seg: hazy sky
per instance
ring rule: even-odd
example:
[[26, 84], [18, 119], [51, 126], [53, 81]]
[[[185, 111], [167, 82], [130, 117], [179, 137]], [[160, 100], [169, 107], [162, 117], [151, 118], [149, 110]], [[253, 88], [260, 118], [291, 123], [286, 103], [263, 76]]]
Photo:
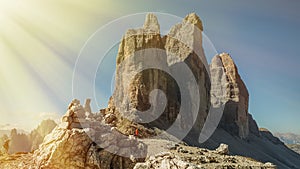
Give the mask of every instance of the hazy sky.
[[[88, 0], [84, 1], [76, 0], [0, 0], [0, 7], [0, 124], [7, 123], [29, 129], [36, 126], [39, 121], [46, 117], [57, 118], [64, 113], [68, 104], [72, 99], [72, 74], [77, 56], [85, 42], [95, 31], [109, 22], [125, 15], [144, 12], [163, 12], [183, 17], [189, 13], [196, 12], [202, 19], [205, 33], [214, 44], [218, 52], [227, 52], [231, 54], [239, 69], [240, 73], [248, 88], [250, 95], [250, 111], [260, 126], [268, 128], [274, 132], [295, 132], [300, 134], [300, 114], [298, 106], [300, 99], [300, 60], [299, 54], [300, 40], [300, 14], [298, 10], [300, 6], [300, 0], [255, 0], [249, 1], [225, 0], [192, 0], [188, 1], [178, 0], [113, 0]], [[105, 105], [107, 101], [106, 95], [100, 102]], [[111, 57], [115, 56], [112, 50]], [[103, 82], [104, 85], [111, 82]]]

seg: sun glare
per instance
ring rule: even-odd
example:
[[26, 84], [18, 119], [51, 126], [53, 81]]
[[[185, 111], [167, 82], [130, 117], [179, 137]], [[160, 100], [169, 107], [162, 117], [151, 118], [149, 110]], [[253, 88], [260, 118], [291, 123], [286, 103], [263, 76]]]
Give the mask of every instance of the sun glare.
[[[31, 117], [39, 116], [40, 112], [59, 112], [62, 108], [71, 98], [70, 84], [73, 70], [73, 58], [77, 56], [78, 49], [94, 29], [91, 20], [96, 12], [100, 16], [106, 16], [112, 11], [108, 9], [99, 11], [97, 7], [110, 4], [104, 4], [100, 1], [95, 1], [94, 5], [81, 1], [65, 0], [67, 1], [55, 0], [0, 0], [0, 108], [0, 124], [9, 123], [24, 123], [25, 126], [37, 126], [32, 121]], [[18, 106], [15, 106], [17, 102]]]
[[111, 14], [111, 10], [108, 8], [104, 10], [98, 10], [98, 6], [106, 6], [111, 5], [102, 1], [92, 0], [96, 2], [90, 4], [83, 1], [71, 0], [0, 0], [0, 108], [0, 124], [19, 124], [27, 129], [36, 127], [40, 119], [35, 119], [43, 112], [50, 112], [63, 113], [65, 107], [72, 98], [70, 87], [73, 69], [73, 63], [80, 48], [93, 31], [98, 28], [98, 23], [95, 25], [93, 21], [95, 13], [100, 16], [107, 16]]
[[20, 1], [18, 0], [0, 0], [0, 11], [1, 15], [6, 12], [9, 12], [16, 9], [20, 3]]
[[3, 26], [10, 16], [11, 15], [13, 14], [17, 11], [21, 9], [20, 7], [21, 3], [20, 2], [22, 1], [18, 0], [0, 0], [0, 29]]

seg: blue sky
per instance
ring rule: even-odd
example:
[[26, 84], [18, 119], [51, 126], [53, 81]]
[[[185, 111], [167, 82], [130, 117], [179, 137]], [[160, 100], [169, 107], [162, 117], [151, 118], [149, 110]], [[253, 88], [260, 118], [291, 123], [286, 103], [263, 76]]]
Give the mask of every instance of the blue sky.
[[[265, 127], [274, 132], [294, 132], [300, 134], [300, 113], [298, 107], [300, 99], [300, 60], [299, 54], [300, 40], [300, 14], [298, 10], [300, 6], [300, 0], [269, 0], [261, 1], [257, 0], [249, 1], [228, 0], [224, 1], [211, 0], [207, 1], [197, 0], [184, 1], [180, 0], [114, 0], [89, 0], [84, 2], [67, 0], [47, 0], [43, 1], [31, 0], [20, 1], [10, 0], [3, 0], [0, 4], [0, 80], [0, 88], [1, 124], [8, 123], [30, 129], [36, 126], [40, 119], [47, 117], [57, 118], [64, 113], [68, 104], [72, 98], [72, 73], [77, 56], [87, 39], [99, 28], [109, 22], [125, 15], [143, 12], [164, 12], [183, 17], [189, 13], [196, 12], [202, 19], [205, 33], [214, 44], [218, 52], [226, 52], [230, 53], [237, 65], [240, 73], [248, 88], [250, 95], [250, 111], [260, 126]], [[105, 104], [108, 98], [101, 98], [101, 102]], [[114, 50], [110, 54], [114, 56]], [[106, 86], [111, 82], [105, 82]]]

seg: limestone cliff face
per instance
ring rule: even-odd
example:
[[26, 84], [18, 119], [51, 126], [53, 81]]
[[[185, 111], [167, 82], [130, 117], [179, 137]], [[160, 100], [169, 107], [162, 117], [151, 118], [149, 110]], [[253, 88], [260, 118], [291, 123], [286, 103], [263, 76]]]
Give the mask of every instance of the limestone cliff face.
[[[189, 105], [184, 105], [187, 107], [199, 108], [197, 115], [189, 114], [190, 110], [185, 112], [188, 118], [179, 117], [180, 128], [187, 128], [187, 125], [191, 125], [191, 120], [186, 119], [192, 119], [196, 121], [193, 129], [200, 132], [208, 112], [210, 103], [210, 84], [208, 74], [205, 68], [207, 64], [202, 47], [202, 23], [198, 16], [194, 14], [188, 15], [182, 22], [172, 27], [168, 35], [162, 37], [160, 33], [158, 21], [154, 15], [148, 13], [143, 28], [128, 30], [121, 42], [117, 58], [116, 79], [116, 87], [108, 107], [112, 109], [116, 108], [121, 115], [130, 119], [136, 119], [135, 111], [145, 111], [151, 108], [151, 100], [149, 99], [152, 91], [156, 89], [162, 90], [167, 99], [166, 107], [161, 115], [155, 120], [147, 123], [147, 126], [154, 126], [163, 129], [167, 129], [177, 118], [180, 108], [182, 99], [189, 99]], [[178, 64], [184, 64], [188, 66], [192, 73], [199, 89], [201, 103], [199, 101], [195, 106], [193, 103], [193, 98], [194, 91], [188, 89], [192, 82], [186, 79], [185, 84], [180, 84], [170, 74], [178, 74], [181, 70], [174, 70]], [[155, 68], [138, 71], [143, 67], [148, 67], [150, 61], [160, 68], [165, 68], [165, 70]], [[160, 103], [160, 94], [155, 94], [154, 99], [156, 105]], [[180, 86], [185, 86], [187, 93], [180, 92]], [[146, 60], [152, 58], [155, 62]], [[130, 78], [134, 73], [134, 78]], [[128, 86], [123, 84], [129, 84]]]
[[[214, 79], [212, 82], [212, 93], [223, 100], [223, 102], [226, 102], [224, 110], [223, 118], [220, 125], [224, 128], [229, 132], [236, 135], [240, 136], [242, 138], [246, 138], [249, 134], [249, 121], [248, 104], [249, 96], [248, 91], [238, 72], [237, 68], [235, 64], [229, 54], [223, 53], [222, 54], [215, 56], [212, 61], [210, 69], [212, 79]], [[212, 105], [217, 107], [219, 103], [212, 100]], [[251, 123], [251, 126], [255, 127], [255, 125]]]
[[[109, 106], [109, 107], [116, 106], [119, 110], [121, 114], [126, 116], [133, 115], [135, 109], [140, 111], [144, 111], [150, 108], [149, 93], [154, 89], [159, 89], [166, 91], [168, 87], [168, 81], [171, 81], [167, 74], [160, 70], [154, 69], [149, 69], [138, 72], [139, 68], [147, 66], [147, 63], [142, 59], [138, 58], [139, 56], [144, 55], [147, 57], [151, 57], [154, 59], [160, 59], [155, 63], [166, 66], [166, 54], [158, 49], [163, 49], [163, 41], [160, 34], [159, 25], [156, 16], [148, 14], [145, 21], [143, 28], [137, 29], [132, 29], [127, 31], [119, 47], [119, 50], [117, 58], [116, 79], [116, 87], [112, 98], [113, 100]], [[146, 49], [154, 49], [150, 51], [143, 53]], [[137, 54], [138, 51], [142, 51], [142, 53]], [[127, 86], [124, 84], [130, 84]]]
[[[198, 91], [200, 95], [200, 103], [198, 102], [199, 105], [195, 105], [195, 99], [193, 94], [196, 90], [189, 87], [187, 91], [181, 91], [181, 93], [188, 94], [190, 97], [190, 103], [187, 107], [198, 107], [199, 109], [198, 113], [196, 117], [192, 117], [192, 119], [196, 118], [195, 123], [193, 127], [194, 132], [199, 133], [204, 125], [210, 105], [210, 85], [211, 87], [209, 76], [207, 70], [210, 71], [207, 67], [207, 62], [202, 45], [202, 34], [203, 28], [202, 23], [199, 17], [194, 13], [188, 15], [184, 18], [183, 22], [176, 25], [172, 27], [169, 33], [166, 37], [165, 48], [166, 49], [168, 65], [174, 66], [183, 62], [188, 66], [192, 73], [198, 85]], [[186, 86], [191, 86], [192, 80], [188, 79], [186, 82]], [[186, 121], [183, 123], [187, 124], [190, 123]], [[176, 72], [175, 74], [180, 74], [180, 72]], [[183, 71], [180, 68], [179, 71]]]

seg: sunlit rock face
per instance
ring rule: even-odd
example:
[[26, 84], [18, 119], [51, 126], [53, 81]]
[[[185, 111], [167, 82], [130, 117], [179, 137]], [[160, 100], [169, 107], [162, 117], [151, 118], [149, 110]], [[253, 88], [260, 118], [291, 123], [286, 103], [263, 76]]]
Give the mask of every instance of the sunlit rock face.
[[[116, 87], [112, 97], [113, 101], [109, 106], [110, 107], [115, 106], [120, 113], [131, 120], [134, 120], [138, 118], [134, 113], [137, 111], [145, 111], [151, 108], [149, 97], [150, 92], [154, 89], [160, 89], [166, 94], [168, 98], [174, 98], [168, 100], [168, 109], [173, 108], [173, 111], [177, 110], [179, 106], [179, 96], [177, 96], [178, 90], [174, 81], [168, 74], [161, 70], [157, 69], [150, 69], [141, 70], [147, 67], [149, 63], [145, 60], [150, 58], [156, 61], [154, 62], [157, 66], [167, 68], [167, 58], [164, 50], [164, 44], [163, 39], [160, 34], [160, 28], [156, 16], [148, 13], [143, 28], [137, 29], [132, 29], [127, 31], [119, 47], [119, 50], [117, 58], [116, 79]], [[178, 114], [174, 112], [173, 113], [165, 113], [161, 116], [165, 116], [159, 120], [166, 122], [174, 120], [171, 114]], [[156, 94], [154, 98], [158, 97]], [[169, 112], [169, 110], [165, 111]]]
[[[248, 91], [238, 72], [237, 68], [235, 64], [229, 54], [223, 53], [222, 54], [215, 56], [212, 61], [210, 68], [211, 73], [211, 77], [214, 79], [212, 85], [212, 93], [222, 100], [226, 103], [225, 105], [223, 117], [220, 126], [225, 129], [229, 132], [242, 138], [247, 138], [249, 134], [249, 121], [248, 104], [249, 96]], [[220, 106], [219, 103], [212, 99], [212, 106]], [[253, 130], [255, 130], [255, 124], [251, 123], [251, 126], [253, 126]]]
[[[156, 108], [150, 107], [161, 104], [163, 99], [159, 93], [151, 93], [154, 89], [158, 89], [163, 92], [166, 98], [166, 105], [162, 108], [161, 113], [156, 119], [144, 125], [153, 127], [154, 126], [163, 129], [167, 129], [177, 120], [179, 128], [183, 129], [192, 127], [194, 131], [200, 133], [208, 112], [210, 104], [210, 81], [206, 68], [207, 62], [205, 58], [202, 46], [202, 22], [196, 14], [189, 14], [182, 22], [172, 27], [167, 35], [163, 36], [160, 33], [160, 27], [157, 18], [152, 14], [148, 14], [143, 27], [139, 29], [131, 29], [127, 31], [120, 44], [117, 58], [116, 79], [116, 85], [115, 90], [108, 107], [117, 111], [124, 117], [128, 118], [133, 121], [140, 118], [135, 112], [139, 111], [142, 112]], [[184, 64], [190, 69], [193, 80], [188, 79], [186, 75], [178, 68], [179, 64]], [[178, 79], [174, 78], [173, 74], [186, 78], [182, 84]], [[180, 107], [185, 107], [185, 117], [179, 115]], [[141, 68], [148, 67], [150, 63], [154, 63], [155, 67], [144, 70]], [[200, 99], [195, 101], [194, 93], [196, 89]], [[191, 109], [197, 109], [195, 114], [191, 114]], [[190, 86], [195, 81], [197, 88]], [[182, 104], [184, 100], [186, 104]], [[159, 69], [164, 68], [165, 70]]]
[[55, 121], [49, 119], [47, 120], [43, 120], [39, 126], [30, 133], [29, 137], [32, 145], [31, 146], [31, 151], [37, 150], [39, 146], [43, 141], [44, 137], [50, 133], [55, 128], [57, 124], [56, 125]]
[[[120, 134], [115, 128], [106, 124], [99, 118], [100, 114], [84, 115], [88, 110], [83, 107], [78, 100], [74, 99], [70, 104], [66, 113], [63, 117], [61, 122], [50, 134], [46, 136], [43, 142], [34, 153], [31, 168], [48, 169], [73, 168], [79, 169], [84, 168], [98, 169], [105, 168], [118, 168], [122, 169], [133, 168], [136, 162], [137, 162], [147, 155], [141, 153], [146, 153], [145, 149], [147, 146], [139, 141], [134, 137]], [[142, 157], [140, 158], [134, 158], [136, 157]], [[89, 105], [86, 104], [85, 107]]]

